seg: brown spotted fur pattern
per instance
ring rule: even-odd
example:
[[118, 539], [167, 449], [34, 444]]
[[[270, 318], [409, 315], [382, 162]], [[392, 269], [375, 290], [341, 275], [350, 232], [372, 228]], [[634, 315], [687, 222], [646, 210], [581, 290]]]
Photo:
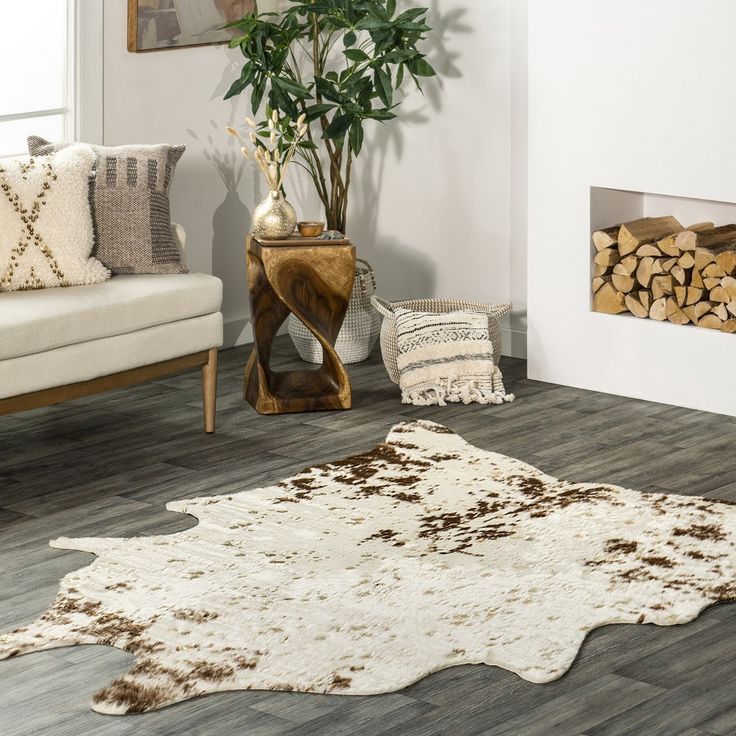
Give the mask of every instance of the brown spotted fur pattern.
[[361, 455], [311, 468], [274, 486], [230, 495], [170, 503], [168, 509], [197, 516], [200, 525], [178, 534], [130, 539], [100, 538], [54, 540], [53, 547], [90, 551], [98, 556], [94, 563], [65, 577], [54, 605], [36, 621], [0, 637], [0, 659], [71, 644], [107, 644], [135, 654], [135, 667], [95, 694], [93, 708], [106, 714], [147, 711], [210, 692], [248, 688], [329, 693], [366, 694], [397, 690], [440, 668], [471, 662], [502, 666], [535, 683], [557, 679], [570, 667], [587, 632], [609, 623], [684, 624], [713, 602], [736, 600], [736, 507], [726, 502], [637, 492], [602, 484], [575, 484], [557, 480], [517, 460], [473, 447], [441, 425], [421, 421], [395, 426], [384, 444]]

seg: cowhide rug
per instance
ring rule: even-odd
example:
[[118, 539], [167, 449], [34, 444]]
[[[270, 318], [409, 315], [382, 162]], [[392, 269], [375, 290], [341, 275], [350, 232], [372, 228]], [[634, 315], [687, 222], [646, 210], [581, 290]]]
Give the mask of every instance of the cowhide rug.
[[702, 498], [646, 494], [607, 485], [565, 483], [513, 458], [475, 448], [443, 426], [422, 421], [395, 426], [384, 443], [364, 454], [306, 470], [274, 486], [230, 495], [169, 503], [167, 509], [197, 516], [198, 526], [172, 535], [134, 538], [57, 539], [51, 546], [91, 552], [99, 556], [92, 564], [66, 576], [51, 608], [32, 624], [0, 636], [0, 658], [74, 644], [106, 644], [132, 652], [138, 659], [130, 671], [95, 694], [93, 708], [104, 713], [142, 712], [214, 691], [252, 688], [326, 693], [369, 694], [397, 690], [440, 668], [466, 663], [485, 663], [509, 669], [532, 682], [545, 682], [560, 677], [571, 665], [586, 634], [600, 625], [615, 623], [679, 624], [692, 620], [706, 605], [736, 599], [736, 504]]

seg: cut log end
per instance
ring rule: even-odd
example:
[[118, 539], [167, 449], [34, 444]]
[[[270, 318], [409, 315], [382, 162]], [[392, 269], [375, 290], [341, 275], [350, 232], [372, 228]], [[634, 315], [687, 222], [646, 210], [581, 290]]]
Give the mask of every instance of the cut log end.
[[667, 300], [664, 296], [652, 302], [649, 313], [650, 320], [651, 319], [659, 321], [663, 321], [667, 320], [666, 309]]
[[624, 295], [613, 286], [612, 282], [607, 281], [594, 293], [592, 306], [594, 311], [609, 314], [618, 314], [628, 311], [624, 299]]
[[597, 251], [600, 251], [606, 248], [617, 246], [618, 233], [621, 226], [615, 226], [606, 229], [593, 232], [592, 236], [593, 244]]
[[626, 294], [625, 299], [625, 304], [629, 311], [637, 317], [640, 318], [647, 318], [649, 315], [649, 308], [642, 303], [637, 295], [630, 294]]
[[712, 313], [708, 313], [701, 318], [698, 322], [698, 326], [710, 329], [720, 330], [722, 326], [723, 322], [718, 316]]
[[617, 249], [613, 248], [606, 248], [597, 253], [593, 260], [595, 264], [611, 268], [621, 260], [621, 257]]
[[673, 216], [655, 218], [645, 218], [623, 224], [619, 230], [618, 239], [618, 247], [621, 257], [634, 252], [644, 243], [651, 243], [662, 239], [674, 233], [678, 233], [683, 230], [682, 226]]

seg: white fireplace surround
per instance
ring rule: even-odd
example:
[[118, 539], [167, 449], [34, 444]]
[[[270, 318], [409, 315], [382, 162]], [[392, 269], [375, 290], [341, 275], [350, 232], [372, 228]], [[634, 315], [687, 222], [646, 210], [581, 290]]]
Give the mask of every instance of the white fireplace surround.
[[529, 0], [529, 156], [528, 333], [529, 375], [535, 379], [736, 416], [736, 392], [725, 387], [736, 364], [736, 335], [592, 312], [590, 306], [590, 235], [593, 228], [643, 216], [673, 214], [685, 225], [699, 221], [736, 222], [736, 138], [732, 122], [736, 117], [736, 99], [730, 93], [736, 82], [736, 47], [729, 38], [736, 23], [736, 4], [728, 0], [680, 0], [675, 4], [657, 0], [623, 0], [615, 4], [597, 0]]

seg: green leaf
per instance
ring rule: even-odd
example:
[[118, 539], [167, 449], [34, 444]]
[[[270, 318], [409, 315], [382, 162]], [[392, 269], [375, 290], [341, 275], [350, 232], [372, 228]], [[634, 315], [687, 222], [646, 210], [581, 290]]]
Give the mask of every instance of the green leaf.
[[436, 73], [432, 66], [422, 57], [418, 57], [408, 62], [407, 63], [408, 68], [414, 75], [422, 77], [431, 77], [436, 75]]
[[268, 63], [266, 57], [263, 44], [263, 37], [259, 35], [255, 37], [255, 50], [256, 56], [263, 67], [266, 68], [268, 67]]
[[251, 94], [251, 107], [254, 112], [259, 109], [265, 92], [266, 82], [265, 76], [262, 76], [256, 80], [253, 86]]
[[241, 43], [248, 40], [249, 36], [245, 35], [241, 35], [233, 38], [229, 41], [228, 46], [230, 49], [235, 48], [241, 45]]
[[275, 72], [280, 72], [283, 65], [287, 58], [289, 52], [288, 48], [282, 48], [272, 52], [269, 59], [269, 68]]
[[331, 104], [316, 104], [306, 108], [306, 120], [310, 122], [316, 119], [332, 110], [335, 106]]
[[402, 63], [398, 68], [395, 81], [395, 89], [399, 89], [403, 83], [405, 66]]
[[354, 103], [348, 103], [344, 105], [343, 104], [342, 108], [344, 112], [353, 114], [358, 116], [362, 114], [364, 110], [362, 106]]
[[361, 62], [370, 60], [370, 56], [364, 51], [360, 49], [345, 49], [344, 54], [350, 61], [357, 62]]
[[228, 23], [221, 28], [226, 29], [232, 29], [236, 28], [240, 29], [249, 27], [253, 27], [254, 19], [251, 14], [244, 18]]
[[362, 121], [359, 119], [355, 119], [350, 127], [350, 149], [352, 150], [353, 154], [357, 156], [360, 152], [362, 147], [364, 136], [362, 125]]
[[384, 121], [393, 119], [397, 116], [389, 110], [385, 109], [374, 110], [366, 111], [363, 113], [365, 117], [372, 119]]
[[371, 108], [371, 101], [374, 94], [373, 84], [370, 77], [365, 76], [360, 79], [358, 86], [357, 103], [363, 108]]
[[317, 92], [326, 99], [341, 104], [347, 102], [347, 98], [339, 92], [334, 83], [324, 78], [318, 77], [315, 80]]
[[334, 27], [339, 28], [351, 28], [352, 24], [347, 19], [331, 13], [323, 20], [328, 24]]
[[343, 137], [350, 127], [353, 121], [353, 115], [347, 114], [340, 114], [335, 116], [326, 129], [322, 138], [339, 139]]
[[296, 105], [285, 91], [275, 83], [275, 79], [272, 79], [272, 84], [269, 99], [272, 107], [285, 112], [290, 116], [294, 117], [298, 115], [298, 111]]
[[305, 99], [311, 96], [310, 95], [309, 91], [306, 87], [287, 77], [283, 77], [271, 76], [271, 84], [280, 89], [290, 93], [300, 99]]
[[401, 13], [395, 20], [396, 23], [399, 23], [407, 21], [411, 21], [423, 15], [425, 15], [428, 9], [424, 7], [419, 7], [415, 8], [411, 8]]
[[234, 96], [241, 94], [246, 87], [252, 82], [254, 75], [253, 63], [249, 62], [244, 65], [240, 76], [231, 86], [223, 98], [226, 100]]
[[403, 31], [410, 32], [416, 32], [420, 33], [430, 31], [431, 29], [429, 26], [423, 23], [411, 22], [404, 22], [400, 23], [396, 23], [396, 27]]
[[392, 27], [392, 22], [372, 17], [366, 17], [359, 22], [356, 26], [356, 29], [372, 31], [379, 30]]
[[389, 17], [393, 17], [396, 9], [396, 0], [388, 0], [386, 6], [386, 12]]
[[376, 18], [384, 20], [388, 20], [388, 15], [385, 9], [379, 4], [368, 0], [369, 1], [358, 4], [361, 9], [365, 9], [369, 14]]
[[224, 100], [227, 100], [242, 93], [246, 86], [246, 84], [243, 80], [239, 78], [232, 84], [224, 96]]
[[376, 70], [374, 79], [376, 91], [380, 100], [381, 100], [386, 107], [390, 107], [392, 103], [392, 94], [393, 96], [392, 83], [390, 73], [379, 66]]
[[356, 43], [357, 39], [356, 33], [352, 31], [348, 31], [343, 38], [343, 43], [346, 48], [352, 46]]
[[404, 62], [417, 56], [418, 52], [413, 49], [396, 49], [389, 52], [383, 56], [383, 62], [396, 64]]
[[335, 9], [331, 3], [323, 3], [316, 2], [304, 4], [300, 10], [303, 10], [307, 13], [328, 14]]

